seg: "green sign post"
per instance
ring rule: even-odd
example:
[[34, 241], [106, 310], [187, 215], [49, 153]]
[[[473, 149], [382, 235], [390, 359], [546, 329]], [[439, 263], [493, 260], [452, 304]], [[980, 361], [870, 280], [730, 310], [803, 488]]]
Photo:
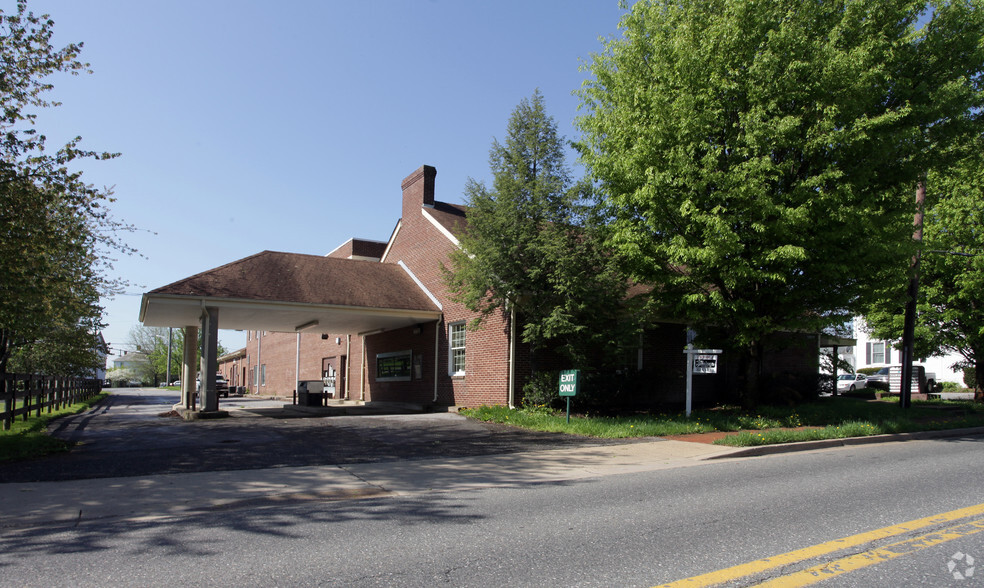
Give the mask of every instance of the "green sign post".
[[567, 424], [570, 420], [570, 398], [576, 395], [580, 387], [580, 370], [564, 370], [560, 372], [559, 383], [559, 396], [567, 398]]

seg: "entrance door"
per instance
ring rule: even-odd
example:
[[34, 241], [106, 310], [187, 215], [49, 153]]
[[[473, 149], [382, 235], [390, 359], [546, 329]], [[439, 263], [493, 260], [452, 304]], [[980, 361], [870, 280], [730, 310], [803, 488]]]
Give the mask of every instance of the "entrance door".
[[324, 385], [324, 391], [329, 398], [335, 398], [336, 386], [336, 371], [331, 362], [332, 358], [327, 358], [323, 360], [322, 378]]

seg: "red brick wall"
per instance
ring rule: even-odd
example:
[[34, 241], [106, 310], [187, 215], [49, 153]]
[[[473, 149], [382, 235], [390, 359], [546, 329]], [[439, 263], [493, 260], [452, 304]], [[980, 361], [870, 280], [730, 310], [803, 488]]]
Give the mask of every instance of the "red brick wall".
[[[297, 360], [297, 335], [293, 333], [283, 333], [250, 331], [246, 349], [246, 357], [243, 361], [247, 369], [249, 393], [292, 398], [295, 389]], [[322, 359], [329, 358], [336, 370], [341, 370], [344, 357], [347, 369], [340, 374], [339, 394], [344, 393], [344, 378], [348, 376], [349, 394], [357, 399], [359, 380], [358, 368], [361, 362], [361, 343], [358, 337], [351, 335], [351, 348], [346, 352], [349, 335], [328, 334], [324, 339], [321, 333], [303, 333], [301, 337], [300, 356], [300, 380], [321, 380]], [[265, 385], [256, 385], [254, 378], [254, 367], [266, 365]]]
[[[434, 391], [434, 341], [435, 323], [428, 324], [391, 331], [366, 337], [366, 375], [372, 401], [405, 402], [419, 404], [427, 404], [433, 401]], [[419, 373], [412, 373], [410, 381], [376, 381], [376, 363], [378, 353], [409, 351], [412, 353], [414, 366], [420, 365]], [[416, 367], [410, 371], [417, 372]]]
[[[440, 265], [447, 262], [448, 254], [457, 246], [421, 212], [434, 204], [436, 170], [425, 165], [402, 181], [401, 219], [398, 230], [392, 239], [385, 263], [403, 263], [442, 305], [444, 319], [439, 325], [434, 322], [365, 337], [366, 363], [362, 363], [362, 338], [352, 334], [348, 356], [349, 398], [359, 399], [364, 385], [364, 400], [421, 403], [431, 403], [435, 395], [435, 328], [437, 337], [437, 404], [468, 406], [487, 404], [506, 404], [508, 400], [508, 322], [504, 316], [490, 316], [479, 330], [469, 330], [466, 334], [466, 365], [464, 377], [451, 377], [448, 372], [448, 324], [460, 321], [470, 321], [476, 315], [449, 299]], [[258, 338], [254, 331], [247, 342], [245, 364], [248, 371], [248, 385], [251, 393], [289, 397], [294, 393], [295, 381], [296, 334], [290, 333], [261, 333]], [[302, 380], [321, 378], [321, 358], [345, 356], [346, 335], [329, 335], [328, 340], [322, 340], [319, 334], [304, 333], [301, 340], [300, 369]], [[376, 354], [410, 349], [421, 364], [420, 377], [407, 382], [375, 381]], [[374, 251], [368, 244], [364, 249], [356, 239], [331, 252], [332, 257], [347, 257]], [[265, 385], [255, 386], [253, 368], [266, 364]], [[334, 343], [336, 336], [341, 338], [341, 344]]]
[[244, 385], [242, 369], [245, 365], [245, 349], [243, 349], [241, 354], [238, 352], [227, 354], [224, 359], [220, 358], [218, 362], [218, 373], [222, 374], [226, 379], [230, 387], [235, 387]]
[[[469, 406], [508, 404], [509, 354], [509, 317], [499, 314], [488, 317], [479, 329], [466, 331], [466, 375], [453, 378], [448, 372], [448, 324], [474, 319], [475, 314], [449, 298], [441, 268], [457, 245], [425, 216], [434, 204], [436, 170], [425, 165], [402, 181], [401, 218], [382, 263], [402, 263], [442, 305], [443, 320], [365, 337], [365, 363], [362, 358], [362, 338], [352, 334], [346, 352], [347, 335], [330, 335], [324, 340], [318, 332], [301, 335], [301, 380], [321, 379], [322, 358], [332, 357], [337, 370], [343, 356], [347, 358], [348, 398], [370, 400], [429, 404], [435, 396], [435, 333], [437, 338], [437, 404]], [[653, 402], [683, 403], [685, 383], [685, 325], [664, 323], [648, 331], [644, 338], [643, 369], [646, 377], [643, 396]], [[247, 344], [248, 385], [252, 393], [290, 397], [295, 387], [296, 334], [292, 333], [267, 333], [258, 338], [252, 333]], [[375, 381], [377, 354], [409, 349], [421, 364], [420, 374], [405, 382]], [[711, 401], [731, 387], [736, 367], [728, 353], [721, 357], [720, 375], [695, 378], [694, 402]], [[816, 347], [789, 347], [768, 357], [770, 370], [816, 371]], [[516, 355], [517, 399], [530, 371], [528, 348], [519, 344]], [[253, 380], [253, 367], [266, 364], [266, 385], [257, 387]], [[356, 242], [350, 242], [331, 254], [346, 257], [356, 253]], [[545, 355], [537, 369], [557, 369]]]
[[[428, 208], [424, 203], [433, 202], [435, 170], [425, 166], [406, 178], [403, 183], [402, 220], [383, 263], [402, 262], [441, 304], [444, 316], [439, 336], [438, 367], [438, 403], [462, 406], [508, 403], [508, 323], [503, 316], [494, 315], [489, 317], [479, 330], [467, 330], [466, 337], [465, 377], [451, 377], [448, 373], [448, 324], [460, 321], [470, 321], [476, 315], [452, 300], [447, 292], [440, 264], [448, 264], [448, 255], [457, 246], [423, 214]], [[433, 382], [431, 382], [428, 400], [433, 398]], [[424, 394], [413, 386], [413, 394]], [[433, 330], [429, 345], [433, 345]], [[381, 340], [386, 334], [374, 337]], [[390, 386], [386, 398], [392, 393]]]
[[355, 258], [360, 259], [372, 259], [377, 260], [382, 256], [387, 244], [383, 242], [352, 238], [348, 241], [329, 253], [327, 257], [347, 259]]

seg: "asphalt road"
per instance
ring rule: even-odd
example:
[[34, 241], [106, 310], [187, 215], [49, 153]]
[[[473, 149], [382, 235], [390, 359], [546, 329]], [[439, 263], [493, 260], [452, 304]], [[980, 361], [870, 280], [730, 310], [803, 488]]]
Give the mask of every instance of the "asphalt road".
[[[966, 438], [857, 446], [763, 457], [712, 461], [684, 467], [554, 482], [334, 501], [313, 499], [209, 509], [177, 517], [83, 520], [79, 524], [6, 530], [0, 537], [0, 575], [5, 585], [30, 586], [255, 586], [654, 586], [984, 502], [984, 438]], [[948, 566], [955, 552], [984, 559], [984, 532], [928, 547], [913, 555], [889, 560], [826, 580], [824, 586], [974, 586], [981, 580], [955, 580]], [[854, 553], [938, 530], [936, 526], [857, 546]], [[790, 566], [724, 584], [748, 585], [794, 571]]]
[[178, 399], [178, 393], [155, 389], [118, 389], [93, 411], [55, 421], [50, 430], [52, 435], [77, 443], [70, 453], [53, 455], [37, 460], [0, 464], [0, 482], [25, 482], [252, 469], [295, 466], [309, 466], [488, 455], [540, 449], [625, 443], [563, 434], [524, 431], [500, 425], [473, 421], [449, 413], [373, 416], [337, 416], [316, 418], [280, 410], [284, 402], [246, 398], [221, 399], [220, 408], [234, 407], [231, 418], [189, 422], [167, 414]]

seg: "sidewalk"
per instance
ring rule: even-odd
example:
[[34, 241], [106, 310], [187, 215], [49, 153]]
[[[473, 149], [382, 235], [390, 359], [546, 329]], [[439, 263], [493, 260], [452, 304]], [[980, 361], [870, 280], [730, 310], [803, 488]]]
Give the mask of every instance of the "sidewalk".
[[433, 459], [345, 465], [263, 469], [49, 482], [0, 484], [0, 503], [5, 504], [0, 519], [0, 530], [52, 524], [71, 525], [102, 519], [140, 519], [168, 517], [214, 509], [312, 500], [323, 501], [438, 491], [454, 491], [492, 486], [518, 486], [535, 483], [575, 480], [592, 477], [694, 465], [705, 459], [723, 456], [739, 450], [711, 445], [678, 441], [653, 442], [448, 459]]
[[[463, 490], [487, 487], [511, 487], [698, 465], [712, 459], [737, 458], [874, 443], [984, 435], [984, 427], [978, 428], [876, 436], [740, 448], [669, 439], [531, 449], [503, 442], [498, 453], [453, 456], [439, 450], [416, 457], [377, 459], [391, 449], [359, 464], [324, 461], [317, 465], [94, 478], [47, 482], [0, 483], [0, 532], [46, 525], [76, 525], [88, 521], [166, 518], [226, 508], [259, 507], [270, 505]], [[296, 428], [284, 426], [259, 427], [252, 424], [259, 414], [295, 412], [277, 399], [239, 398], [225, 403], [232, 414], [226, 425], [240, 424], [239, 428], [177, 427], [156, 415], [171, 403], [166, 399], [129, 395], [115, 405], [107, 404], [68, 423], [88, 447], [126, 443], [131, 448], [147, 442], [164, 451], [181, 451], [187, 443], [221, 445], [231, 437], [238, 439], [248, 429], [263, 438], [241, 439], [243, 443], [283, 443], [283, 437], [268, 439], [274, 430], [281, 436]], [[359, 430], [373, 434], [365, 439], [392, 448], [412, 441], [445, 448], [476, 437], [489, 439], [482, 425], [454, 415], [438, 415], [366, 417], [367, 421], [332, 421], [343, 436], [354, 436]], [[134, 434], [125, 434], [110, 428], [110, 438], [96, 437], [99, 421], [118, 424], [127, 418], [132, 419]], [[312, 428], [297, 428], [303, 440], [324, 427], [324, 420], [272, 421], [310, 424]], [[119, 460], [119, 453], [108, 453], [110, 459]]]

